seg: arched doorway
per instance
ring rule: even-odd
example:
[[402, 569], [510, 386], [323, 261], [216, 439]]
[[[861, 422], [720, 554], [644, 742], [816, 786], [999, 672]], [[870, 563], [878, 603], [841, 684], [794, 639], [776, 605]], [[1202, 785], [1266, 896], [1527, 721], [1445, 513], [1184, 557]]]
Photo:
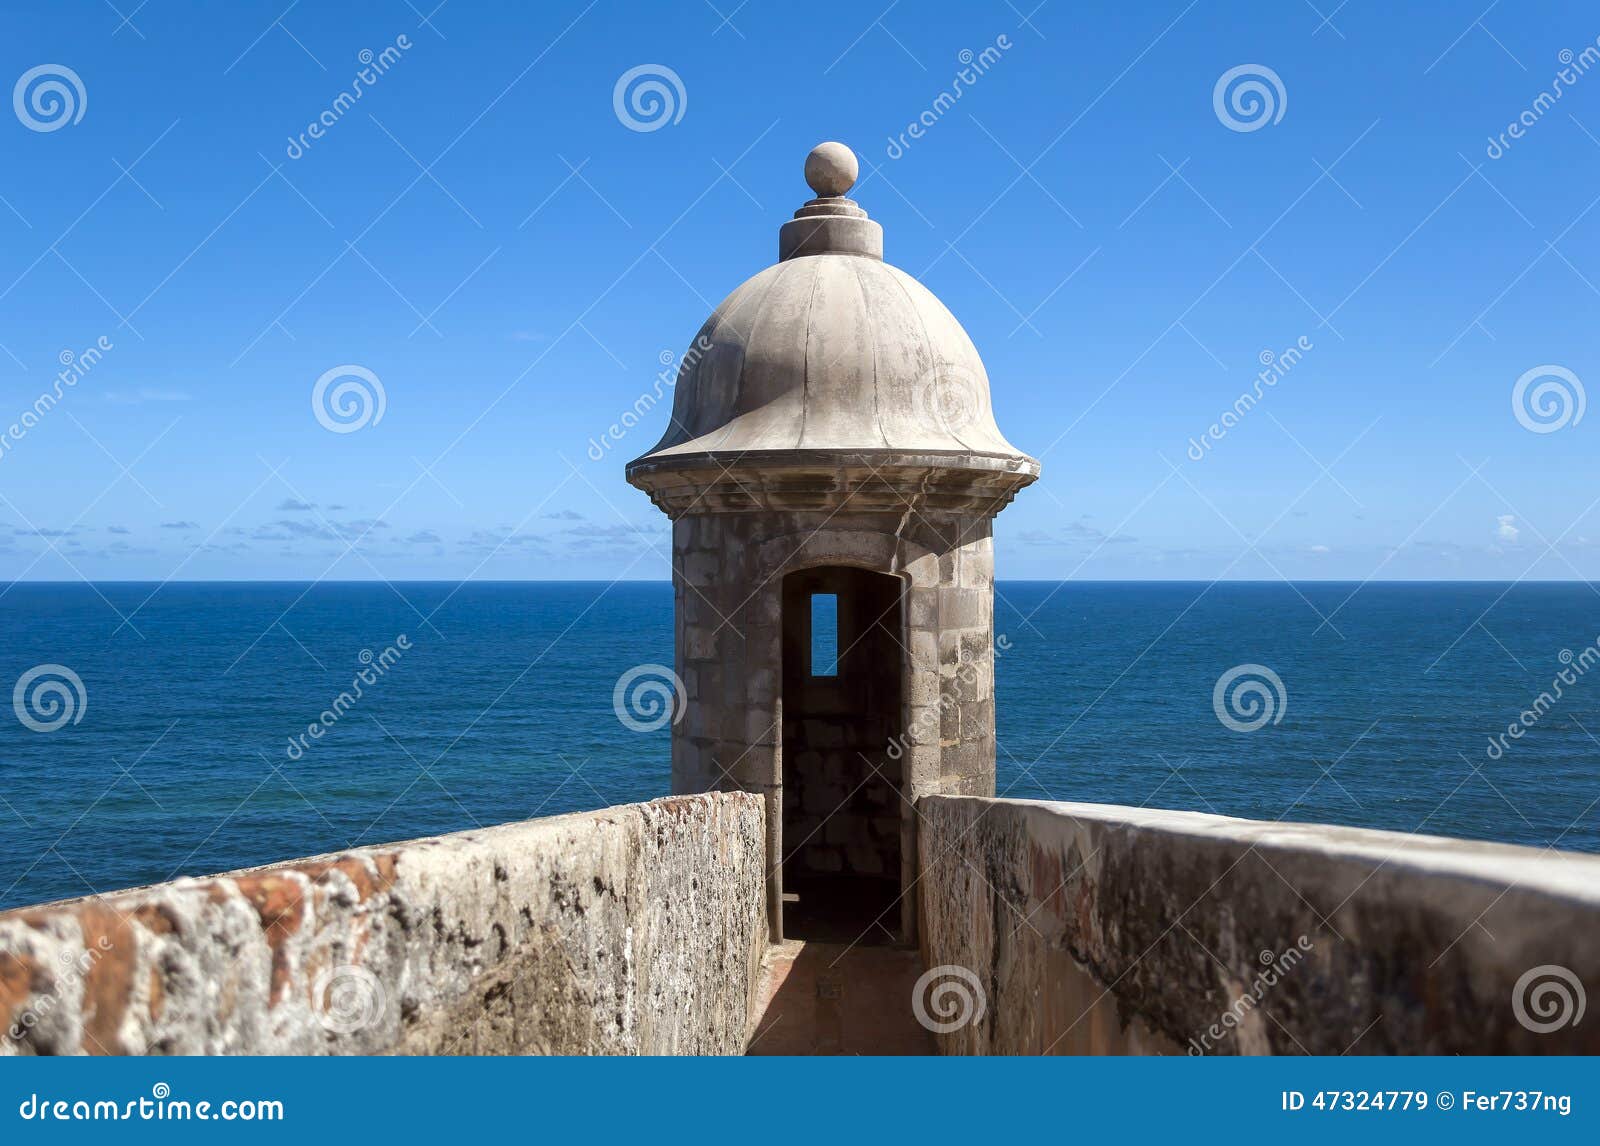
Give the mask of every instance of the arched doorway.
[[825, 566], [788, 573], [782, 585], [782, 842], [783, 934], [787, 938], [876, 943], [901, 939], [905, 818], [902, 672], [906, 660], [903, 586], [900, 578], [855, 567]]

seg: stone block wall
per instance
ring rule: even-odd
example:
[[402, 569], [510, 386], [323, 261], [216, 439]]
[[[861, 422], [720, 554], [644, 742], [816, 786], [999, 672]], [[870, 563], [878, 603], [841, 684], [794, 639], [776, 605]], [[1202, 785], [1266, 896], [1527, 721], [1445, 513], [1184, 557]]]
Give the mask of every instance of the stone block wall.
[[922, 945], [926, 965], [947, 968], [939, 981], [953, 1026], [938, 1037], [944, 1053], [1435, 1054], [1600, 1054], [1600, 1024], [1583, 1015], [1585, 999], [1600, 998], [1600, 856], [1320, 825], [1268, 823], [1191, 813], [1108, 806], [932, 796], [918, 801]]
[[[899, 763], [884, 756], [881, 740], [873, 750], [864, 744], [804, 750], [784, 792], [785, 823], [790, 837], [786, 847], [788, 872], [825, 876], [848, 874], [896, 880], [900, 878], [902, 812]], [[863, 772], [874, 766], [880, 779], [862, 783]]]
[[376, 1053], [741, 1054], [765, 938], [764, 814], [761, 799], [741, 793], [672, 798], [349, 852], [206, 879], [195, 879], [0, 914], [0, 1054], [269, 1054]]
[[[675, 793], [734, 788], [763, 794], [768, 800], [768, 865], [780, 872], [783, 858], [783, 580], [791, 572], [825, 566], [848, 566], [893, 575], [903, 580], [902, 710], [898, 742], [884, 748], [901, 770], [900, 784], [911, 798], [929, 792], [988, 795], [994, 792], [993, 613], [992, 518], [986, 513], [916, 510], [902, 503], [895, 512], [857, 510], [848, 500], [819, 495], [819, 508], [743, 513], [687, 513], [674, 520], [675, 668], [687, 691], [687, 714], [673, 729], [672, 770]], [[901, 886], [908, 886], [914, 874], [915, 822], [901, 804]], [[774, 882], [769, 896], [773, 932], [781, 935], [780, 885]], [[914, 935], [915, 904], [906, 896], [901, 931]]]

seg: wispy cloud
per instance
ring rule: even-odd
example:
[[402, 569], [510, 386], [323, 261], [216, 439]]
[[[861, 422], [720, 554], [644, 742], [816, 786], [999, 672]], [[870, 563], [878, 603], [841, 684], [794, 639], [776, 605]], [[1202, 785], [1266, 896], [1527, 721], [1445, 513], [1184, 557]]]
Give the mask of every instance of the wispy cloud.
[[1094, 526], [1075, 521], [1052, 530], [1030, 530], [1019, 533], [1017, 539], [1021, 544], [1038, 546], [1119, 544], [1136, 542], [1138, 538], [1125, 534], [1108, 534]]
[[540, 535], [516, 532], [508, 527], [476, 530], [460, 542], [461, 547], [471, 552], [488, 552], [519, 548], [546, 549], [549, 544], [548, 539]]
[[29, 527], [25, 528], [18, 528], [13, 531], [16, 536], [35, 536], [50, 539], [58, 539], [71, 537], [77, 532], [76, 528], [62, 529], [43, 527]]
[[254, 539], [281, 541], [300, 539], [353, 542], [359, 539], [370, 539], [375, 532], [390, 529], [388, 523], [379, 519], [362, 519], [340, 522], [282, 518], [259, 526], [249, 535]]

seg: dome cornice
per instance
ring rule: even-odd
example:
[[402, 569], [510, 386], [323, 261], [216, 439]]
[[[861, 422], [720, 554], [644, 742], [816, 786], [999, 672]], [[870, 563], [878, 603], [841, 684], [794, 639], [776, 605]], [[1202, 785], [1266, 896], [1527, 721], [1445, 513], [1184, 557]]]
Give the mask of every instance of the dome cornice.
[[834, 511], [904, 513], [944, 512], [993, 516], [1011, 502], [1017, 492], [1037, 479], [1040, 465], [1031, 458], [963, 452], [910, 452], [890, 450], [772, 450], [736, 454], [706, 453], [639, 459], [627, 468], [628, 481], [649, 493], [654, 504], [674, 520], [689, 513], [741, 513], [783, 511]]

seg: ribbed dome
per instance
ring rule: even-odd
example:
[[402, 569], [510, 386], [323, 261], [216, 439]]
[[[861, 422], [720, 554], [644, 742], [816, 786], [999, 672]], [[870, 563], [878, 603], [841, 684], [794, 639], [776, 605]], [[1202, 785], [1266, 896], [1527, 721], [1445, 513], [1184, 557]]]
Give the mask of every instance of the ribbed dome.
[[672, 422], [650, 459], [687, 454], [803, 449], [934, 451], [1022, 456], [1000, 433], [990, 408], [988, 381], [981, 360], [964, 330], [938, 299], [909, 275], [880, 261], [860, 256], [825, 254], [791, 259], [768, 268], [742, 284], [720, 304], [693, 342], [677, 381]]
[[881, 509], [919, 498], [953, 508], [998, 507], [1038, 475], [1039, 465], [1004, 439], [992, 414], [988, 379], [979, 355], [962, 327], [940, 301], [915, 279], [882, 261], [882, 229], [845, 196], [858, 172], [855, 157], [841, 144], [823, 144], [808, 157], [805, 175], [819, 197], [806, 202], [779, 231], [779, 262], [745, 281], [718, 306], [680, 361], [671, 423], [654, 450], [628, 464], [628, 481], [647, 490], [668, 513], [770, 508], [845, 490], [859, 508], [882, 501]]

